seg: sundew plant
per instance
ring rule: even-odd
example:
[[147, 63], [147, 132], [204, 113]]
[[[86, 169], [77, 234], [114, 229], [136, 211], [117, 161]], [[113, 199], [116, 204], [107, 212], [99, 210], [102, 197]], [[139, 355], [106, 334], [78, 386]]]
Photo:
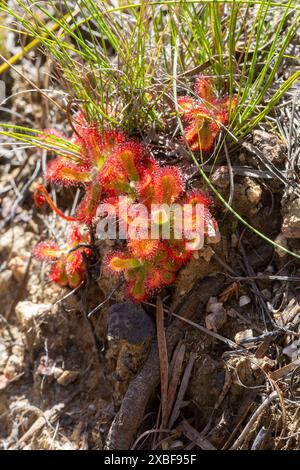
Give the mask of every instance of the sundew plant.
[[[233, 151], [245, 142], [253, 129], [262, 124], [278, 132], [273, 108], [289, 96], [289, 92], [299, 79], [300, 71], [287, 69], [286, 65], [293, 56], [293, 46], [298, 33], [300, 9], [297, 1], [192, 1], [113, 1], [87, 0], [38, 2], [15, 0], [16, 8], [1, 0], [0, 13], [14, 21], [0, 27], [17, 30], [25, 45], [20, 52], [10, 58], [2, 57], [1, 74], [16, 66], [25, 55], [37, 50], [51, 61], [51, 90], [42, 91], [44, 97], [65, 119], [65, 133], [54, 129], [37, 129], [2, 123], [0, 133], [4, 136], [48, 151], [48, 160], [43, 177], [45, 183], [37, 185], [34, 195], [35, 205], [41, 208], [47, 203], [70, 227], [63, 243], [49, 240], [39, 243], [34, 252], [36, 257], [51, 264], [50, 279], [63, 286], [77, 287], [87, 278], [85, 259], [92, 253], [98, 209], [103, 202], [114, 206], [119, 219], [129, 228], [135, 221], [123, 216], [118, 207], [118, 197], [125, 197], [129, 205], [142, 204], [149, 209], [151, 205], [189, 204], [194, 208], [200, 203], [203, 208], [202, 232], [208, 238], [210, 225], [218, 230], [206, 189], [210, 188], [239, 221], [272, 244], [277, 244], [254, 228], [236, 212], [213, 185], [203, 166], [209, 158], [216, 167], [224, 149]], [[125, 279], [127, 294], [136, 301], [142, 301], [162, 287], [173, 283], [180, 268], [187, 263], [197, 250], [186, 249], [191, 241], [197, 247], [197, 236], [176, 238], [172, 231], [169, 239], [129, 236], [122, 247], [109, 253], [103, 263], [110, 272]], [[73, 216], [65, 214], [52, 200], [46, 187], [75, 187], [80, 189], [80, 198]], [[187, 190], [186, 176], [175, 160], [168, 162], [168, 151], [171, 146], [178, 157], [183, 153], [191, 166], [198, 171], [198, 177], [205, 190]], [[159, 227], [167, 222], [171, 228], [175, 225], [174, 216], [159, 210], [152, 216]], [[192, 230], [197, 231], [198, 223], [192, 209], [190, 219]], [[63, 92], [64, 105], [55, 98], [57, 88]], [[150, 136], [162, 143], [154, 151]]]

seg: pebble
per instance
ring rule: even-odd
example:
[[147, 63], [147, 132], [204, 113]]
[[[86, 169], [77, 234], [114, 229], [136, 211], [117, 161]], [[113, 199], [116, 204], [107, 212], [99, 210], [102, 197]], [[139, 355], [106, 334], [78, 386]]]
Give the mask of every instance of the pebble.
[[249, 296], [245, 295], [244, 295], [240, 297], [239, 302], [239, 306], [242, 307], [243, 307], [251, 303], [251, 300]]

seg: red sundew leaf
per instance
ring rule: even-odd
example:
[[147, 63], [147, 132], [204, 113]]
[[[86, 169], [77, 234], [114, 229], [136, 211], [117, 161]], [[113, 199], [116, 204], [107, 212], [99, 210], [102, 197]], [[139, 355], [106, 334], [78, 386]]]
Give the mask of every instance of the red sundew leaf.
[[79, 286], [84, 279], [85, 278], [85, 274], [79, 271], [75, 271], [71, 271], [73, 272], [67, 276], [68, 280], [68, 283], [69, 287], [73, 289]]
[[140, 267], [140, 263], [137, 259], [133, 258], [129, 258], [125, 253], [120, 252], [116, 252], [108, 255], [105, 261], [106, 266], [111, 272], [120, 273], [124, 272], [125, 270], [134, 269]]
[[141, 302], [145, 300], [147, 296], [146, 287], [145, 283], [144, 282], [144, 278], [141, 274], [140, 278], [138, 278], [134, 281], [128, 283], [126, 291], [127, 291], [127, 295], [133, 300], [137, 302]]
[[140, 274], [139, 271], [139, 269], [129, 269], [123, 273], [124, 275], [125, 280], [128, 282], [132, 282], [137, 280]]
[[106, 160], [99, 174], [99, 179], [105, 190], [115, 195], [128, 194], [134, 194], [136, 191], [136, 185], [145, 171], [147, 170], [149, 173], [155, 169], [156, 165], [151, 157], [145, 155], [145, 149], [143, 145], [134, 141], [127, 141], [129, 142], [124, 142], [117, 146], [111, 154]]
[[236, 106], [236, 96], [232, 96], [230, 101], [230, 96], [226, 96], [226, 97], [218, 99], [215, 100], [215, 106], [219, 108], [220, 111], [225, 111], [226, 113], [233, 112]]
[[183, 97], [178, 97], [177, 101], [178, 105], [178, 108], [179, 112], [184, 113], [194, 108], [198, 105], [197, 101], [187, 96], [181, 96]]
[[162, 284], [169, 285], [173, 284], [176, 279], [176, 274], [172, 272], [168, 271], [162, 271], [161, 274], [161, 278]]
[[57, 260], [57, 259], [61, 256], [62, 252], [60, 249], [58, 244], [52, 241], [46, 241], [39, 243], [34, 250], [33, 255], [36, 258], [40, 260], [53, 261]]
[[139, 168], [142, 164], [143, 157], [145, 153], [145, 149], [143, 145], [134, 141], [129, 141], [131, 142], [126, 142], [119, 145], [114, 152], [115, 158], [120, 161], [123, 170], [129, 181], [135, 181], [139, 180], [140, 173]]
[[218, 132], [218, 129], [214, 128], [210, 123], [209, 121], [205, 121], [203, 125], [199, 134], [199, 146], [202, 151], [207, 151], [211, 149], [213, 147], [215, 138]]
[[49, 279], [63, 287], [69, 286], [68, 285], [68, 277], [66, 272], [64, 263], [63, 259], [60, 259], [52, 268], [49, 275]]
[[149, 272], [147, 276], [146, 283], [146, 290], [150, 292], [159, 288], [162, 284], [161, 274], [159, 269], [157, 268], [152, 268]]
[[156, 176], [155, 181], [156, 202], [169, 205], [176, 201], [182, 192], [184, 188], [182, 180], [182, 176], [180, 170], [174, 167], [166, 167], [161, 169], [160, 169]]
[[[209, 210], [209, 205], [210, 207], [212, 201], [208, 196], [201, 192], [195, 191], [188, 195], [187, 195], [184, 201], [184, 204], [191, 204], [195, 207], [197, 203], [203, 206], [203, 210], [202, 214], [200, 213], [197, 217], [196, 206], [189, 215], [189, 219], [185, 219], [186, 227], [190, 227], [191, 232], [192, 234], [198, 231], [203, 231], [204, 234], [207, 234], [208, 229], [208, 225], [214, 219]], [[184, 215], [187, 217], [187, 213]], [[201, 218], [198, 218], [200, 214]]]
[[127, 176], [125, 174], [122, 168], [120, 161], [114, 156], [110, 156], [105, 162], [102, 167], [99, 174], [99, 181], [105, 191], [114, 195], [123, 194], [125, 189], [125, 188], [129, 189]]
[[187, 233], [186, 248], [192, 254], [196, 252], [194, 251], [198, 251], [202, 249], [203, 247], [203, 236], [200, 234], [194, 231], [188, 235]]
[[210, 121], [209, 123], [209, 127], [212, 135], [214, 135], [216, 137], [221, 127], [222, 127], [220, 121], [216, 120], [214, 121]]
[[186, 118], [191, 121], [196, 120], [198, 121], [199, 125], [200, 126], [201, 126], [201, 122], [207, 120], [213, 120], [214, 116], [211, 110], [206, 106], [201, 104], [189, 110], [186, 114]]
[[[192, 255], [191, 251], [186, 249], [185, 242], [182, 240], [172, 240], [174, 241], [169, 241], [167, 248], [167, 249], [170, 259], [174, 261], [180, 265], [186, 264], [190, 259]], [[175, 263], [175, 267], [176, 269], [176, 265]], [[171, 270], [170, 267], [169, 270]]]
[[[136, 204], [135, 206], [134, 204], [128, 209], [127, 226], [128, 224], [127, 237], [130, 240], [137, 240], [147, 239], [149, 236], [150, 226], [150, 222], [149, 218], [148, 211], [144, 212], [144, 206]], [[121, 216], [126, 224], [126, 221], [123, 214]]]
[[215, 140], [222, 126], [227, 125], [229, 121], [229, 111], [233, 111], [235, 107], [236, 101], [235, 97], [230, 98], [228, 97], [217, 99], [213, 92], [213, 85], [211, 79], [200, 76], [196, 81], [195, 90], [200, 99], [198, 100], [194, 100], [188, 97], [179, 97], [178, 104], [185, 120], [188, 124], [184, 130], [185, 138], [192, 151], [208, 151], [212, 149]]
[[174, 259], [170, 258], [169, 254], [168, 252], [167, 259], [158, 265], [161, 266], [162, 266], [163, 269], [170, 272], [174, 272], [174, 273], [178, 271], [182, 265], [182, 259], [181, 261], [177, 261]]
[[228, 125], [228, 112], [226, 111], [218, 111], [217, 115], [217, 119], [219, 123], [225, 126]]
[[105, 209], [106, 209], [106, 216], [115, 218], [121, 225], [122, 223], [122, 228], [128, 230], [129, 225], [136, 219], [130, 215], [130, 208], [134, 201], [133, 199], [127, 196], [122, 196], [121, 200], [118, 196], [113, 196], [105, 199], [103, 203], [107, 205]]
[[93, 220], [96, 214], [101, 198], [101, 194], [102, 188], [98, 183], [90, 183], [86, 188], [86, 192], [78, 207], [77, 206], [76, 214], [79, 221], [84, 222], [89, 225], [93, 223]]
[[87, 167], [77, 164], [63, 157], [57, 157], [56, 159], [48, 163], [47, 167], [46, 176], [46, 181], [58, 184], [65, 186], [71, 186], [80, 184], [88, 182], [91, 180], [91, 173]]
[[79, 226], [75, 226], [72, 231], [70, 236], [70, 240], [73, 245], [74, 242], [74, 244], [78, 243], [83, 240], [81, 239], [83, 238], [80, 232], [80, 228]]
[[82, 133], [87, 126], [88, 125], [84, 114], [82, 110], [78, 111], [74, 117], [74, 123], [73, 125], [75, 132], [74, 134], [78, 137], [79, 136], [81, 136]]
[[96, 127], [95, 124], [89, 124], [84, 130], [83, 128], [81, 137], [85, 147], [86, 151], [86, 159], [89, 165], [93, 168], [101, 168], [104, 161], [104, 157], [102, 149], [102, 140], [101, 136]]
[[204, 193], [204, 192], [195, 190], [190, 193], [187, 194], [184, 201], [185, 204], [189, 204], [193, 205], [200, 204], [204, 206], [210, 206], [212, 202], [211, 198]]
[[69, 243], [62, 248], [55, 242], [42, 242], [35, 248], [34, 255], [38, 258], [51, 262], [55, 262], [51, 269], [49, 276], [50, 280], [62, 286], [76, 287], [85, 279], [85, 268], [83, 260], [82, 253], [90, 254], [90, 249], [82, 247], [70, 252], [71, 249], [82, 243], [87, 243], [90, 241], [90, 237], [88, 233], [80, 233], [80, 227], [77, 226], [72, 229], [68, 239]]
[[209, 151], [213, 146], [215, 138], [218, 132], [216, 129], [211, 126], [209, 120], [204, 120], [200, 128], [198, 128], [196, 122], [196, 129], [193, 129], [193, 135], [192, 132], [192, 125], [184, 131], [187, 132], [186, 136], [187, 140], [190, 144], [192, 150], [195, 151], [199, 150], [204, 151]]
[[140, 202], [148, 207], [155, 201], [155, 194], [154, 177], [154, 173], [150, 170], [144, 170], [143, 174], [141, 179], [136, 186], [136, 188], [139, 198]]
[[184, 134], [187, 141], [191, 146], [193, 144], [199, 146], [199, 133], [203, 125], [203, 120], [196, 122], [194, 119], [184, 130]]
[[[123, 133], [115, 131], [107, 131], [102, 134], [103, 146], [106, 148], [107, 152], [112, 152], [112, 151], [116, 146], [120, 144], [126, 140], [126, 136]], [[109, 154], [104, 155], [107, 157], [108, 155]]]
[[66, 260], [65, 265], [68, 276], [70, 276], [75, 272], [77, 272], [81, 270], [84, 265], [81, 251], [80, 252], [80, 249], [77, 250], [72, 252], [66, 256]]
[[195, 86], [195, 90], [199, 97], [206, 101], [210, 102], [213, 97], [213, 91], [212, 80], [209, 78], [205, 78], [201, 76], [197, 78]]
[[211, 149], [213, 145], [216, 136], [219, 130], [218, 125], [212, 120], [210, 115], [204, 116], [204, 114], [198, 115], [196, 113], [194, 118], [190, 120], [190, 124], [186, 127], [184, 131], [185, 137], [187, 141], [190, 145], [193, 150], [200, 150], [206, 151]]
[[86, 155], [86, 159], [93, 168], [100, 170], [105, 160], [109, 157], [113, 150], [125, 140], [125, 136], [123, 134], [113, 131], [105, 131], [101, 134], [97, 129], [98, 125], [94, 123], [86, 126], [82, 131], [82, 137], [83, 151]]
[[[75, 246], [79, 244], [87, 243], [88, 245], [90, 242], [90, 235], [88, 231], [84, 230], [81, 229], [83, 228], [79, 225], [75, 225], [72, 229], [69, 239], [70, 241], [70, 246], [74, 247]], [[84, 249], [87, 250], [89, 249]]]
[[158, 171], [159, 167], [159, 166], [156, 160], [150, 155], [146, 154], [147, 155], [144, 155], [142, 160], [141, 163], [140, 169], [142, 174], [140, 174], [140, 178], [142, 178], [143, 174], [146, 172], [153, 175], [154, 174]]
[[112, 196], [102, 200], [102, 204], [103, 208], [105, 208], [101, 214], [95, 214], [100, 216], [100, 218], [110, 218], [114, 220], [119, 221], [120, 217], [123, 215], [125, 216], [122, 218], [122, 222], [123, 220], [127, 225], [127, 212], [123, 213], [123, 211], [120, 211], [119, 202], [120, 204], [119, 197], [117, 196]]

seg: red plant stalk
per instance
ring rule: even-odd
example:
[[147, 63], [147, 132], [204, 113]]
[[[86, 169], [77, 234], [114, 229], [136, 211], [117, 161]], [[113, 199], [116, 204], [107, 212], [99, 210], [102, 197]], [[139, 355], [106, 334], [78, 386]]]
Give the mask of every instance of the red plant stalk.
[[62, 213], [57, 207], [52, 200], [48, 192], [43, 185], [39, 185], [35, 188], [34, 193], [34, 201], [36, 205], [40, 208], [44, 205], [46, 201], [55, 213], [60, 217], [67, 221], [74, 222], [78, 222], [78, 218], [70, 216], [68, 216]]

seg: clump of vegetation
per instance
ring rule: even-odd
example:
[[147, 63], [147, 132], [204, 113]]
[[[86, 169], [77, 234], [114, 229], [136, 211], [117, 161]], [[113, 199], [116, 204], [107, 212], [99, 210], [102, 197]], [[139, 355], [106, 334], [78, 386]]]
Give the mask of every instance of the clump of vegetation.
[[[298, 371], [296, 344], [300, 333], [297, 300], [298, 265], [285, 255], [300, 259], [299, 147], [299, 38], [300, 8], [298, 0], [46, 0], [0, 0], [0, 111], [5, 122], [0, 123], [3, 186], [0, 190], [1, 240], [3, 316], [0, 370], [0, 388], [10, 413], [2, 413], [4, 439], [0, 443], [5, 448], [118, 448], [188, 449], [197, 446], [204, 449], [226, 449], [299, 448]], [[50, 425], [35, 433], [35, 413], [47, 403]], [[42, 282], [43, 272], [29, 254], [36, 239], [33, 255], [47, 266], [50, 284]], [[64, 408], [55, 413], [57, 403], [64, 403], [68, 386], [72, 397], [66, 403], [72, 420], [64, 420]], [[222, 228], [222, 243], [214, 250], [202, 244], [218, 242], [218, 222]], [[160, 372], [161, 400], [156, 417], [157, 387]], [[57, 298], [57, 286], [73, 290]], [[122, 302], [124, 295], [144, 306]], [[242, 376], [243, 386], [237, 387], [236, 376]], [[189, 407], [182, 407], [188, 389]], [[220, 394], [220, 377], [226, 380]], [[157, 341], [153, 341], [155, 316]], [[101, 312], [96, 321], [90, 321], [97, 312]], [[136, 399], [137, 390], [145, 391]]]
[[[47, 10], [43, 4], [19, 1], [16, 11], [0, 0], [0, 11], [16, 20], [20, 33], [33, 40], [21, 51], [0, 67], [1, 73], [39, 45], [53, 61], [56, 85], [63, 79], [68, 107], [67, 117], [75, 131], [71, 139], [56, 131], [49, 131], [42, 135], [34, 129], [2, 123], [1, 135], [55, 152], [58, 156], [48, 165], [45, 177], [48, 183], [81, 187], [84, 194], [74, 217], [64, 215], [54, 204], [44, 188], [36, 191], [36, 201], [40, 205], [46, 200], [58, 214], [69, 221], [92, 226], [100, 201], [124, 195], [129, 198], [129, 202], [150, 198], [154, 190], [159, 198], [154, 176], [161, 174], [158, 165], [139, 141], [149, 130], [177, 138], [180, 129], [193, 162], [202, 178], [224, 205], [239, 221], [273, 245], [277, 244], [253, 227], [237, 213], [212, 184], [202, 167], [203, 159], [202, 152], [213, 152], [215, 165], [226, 141], [232, 147], [247, 136], [258, 124], [266, 122], [273, 127], [272, 113], [275, 107], [300, 77], [300, 70], [293, 70], [277, 78], [284, 62], [289, 56], [288, 50], [297, 32], [300, 15], [296, 0], [277, 3], [262, 0], [255, 2], [195, 2], [187, 0], [180, 2], [126, 2], [122, 3], [75, 0], [72, 4], [65, 2], [63, 13], [58, 2], [48, 1]], [[200, 69], [205, 75], [197, 79], [194, 98], [189, 85]], [[72, 118], [70, 110], [78, 103], [83, 112]], [[51, 97], [52, 104], [61, 112], [65, 109]], [[170, 121], [178, 126], [169, 128]], [[281, 247], [286, 252], [291, 253], [288, 249]], [[272, 22], [272, 34], [269, 26]]]
[[[202, 248], [201, 239], [202, 234], [208, 234], [210, 225], [217, 230], [217, 225], [208, 208], [210, 200], [201, 192], [193, 192], [182, 198], [184, 191], [183, 176], [178, 168], [170, 166], [161, 168], [142, 143], [128, 138], [122, 133], [111, 131], [99, 132], [97, 123], [88, 124], [81, 113], [79, 113], [71, 142], [79, 147], [80, 157], [58, 156], [48, 163], [45, 177], [47, 182], [65, 186], [81, 185], [85, 191], [83, 197], [77, 208], [75, 217], [65, 215], [56, 207], [43, 185], [36, 186], [34, 198], [37, 206], [42, 207], [46, 201], [59, 216], [70, 222], [80, 224], [80, 228], [73, 229], [64, 247], [60, 247], [54, 242], [43, 242], [36, 247], [35, 257], [55, 263], [50, 273], [50, 279], [59, 284], [75, 287], [84, 279], [83, 253], [89, 255], [89, 249], [80, 246], [90, 240], [86, 232], [81, 230], [86, 226], [95, 226], [97, 219], [96, 214], [100, 203], [110, 204], [118, 218], [126, 227], [127, 238], [125, 250], [109, 254], [105, 264], [110, 271], [118, 275], [123, 274], [127, 282], [126, 291], [131, 298], [138, 301], [143, 300], [155, 290], [173, 283], [176, 277], [176, 273], [191, 257], [194, 252]], [[43, 137], [47, 143], [63, 136], [54, 130], [47, 130]], [[146, 210], [146, 215], [133, 215], [140, 203]], [[123, 213], [119, 197], [126, 198], [127, 210]], [[197, 204], [203, 206], [202, 219], [195, 209]], [[189, 214], [183, 213], [185, 205], [189, 205], [192, 209]], [[163, 230], [168, 227], [167, 239], [163, 239], [164, 235]], [[172, 209], [173, 203], [178, 203], [176, 207], [177, 211]], [[156, 238], [151, 233], [154, 226]], [[179, 232], [177, 225], [181, 217]], [[182, 219], [184, 214], [184, 227]]]

